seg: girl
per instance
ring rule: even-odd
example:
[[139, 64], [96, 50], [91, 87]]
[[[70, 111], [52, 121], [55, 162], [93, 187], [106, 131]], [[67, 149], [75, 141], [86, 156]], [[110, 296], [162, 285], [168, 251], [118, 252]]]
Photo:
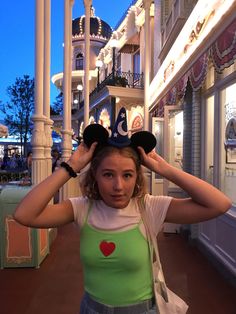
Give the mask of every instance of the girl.
[[[14, 218], [23, 225], [42, 228], [55, 227], [72, 222], [76, 222], [80, 230], [80, 253], [84, 271], [85, 294], [82, 300], [80, 314], [115, 313], [129, 314], [156, 313], [155, 303], [153, 299], [153, 289], [151, 264], [145, 228], [142, 221], [139, 209], [139, 200], [144, 199], [145, 209], [151, 219], [152, 227], [156, 234], [160, 231], [162, 224], [166, 222], [185, 224], [195, 223], [213, 218], [225, 213], [231, 206], [231, 201], [220, 191], [211, 185], [191, 175], [173, 167], [152, 150], [152, 146], [148, 148], [142, 143], [151, 142], [151, 133], [148, 141], [143, 141], [139, 136], [147, 136], [143, 132], [128, 140], [125, 124], [117, 123], [111, 138], [104, 140], [104, 134], [97, 133], [98, 126], [91, 127], [97, 131], [86, 137], [86, 129], [84, 133], [84, 141], [66, 163], [62, 163], [60, 168], [30, 191], [17, 207]], [[142, 165], [176, 184], [190, 196], [184, 199], [177, 199], [166, 196], [153, 196], [146, 193]], [[90, 163], [90, 167], [82, 176], [81, 188], [83, 196], [69, 199], [54, 205], [48, 204], [53, 196], [69, 179]], [[116, 128], [119, 124], [123, 129]]]

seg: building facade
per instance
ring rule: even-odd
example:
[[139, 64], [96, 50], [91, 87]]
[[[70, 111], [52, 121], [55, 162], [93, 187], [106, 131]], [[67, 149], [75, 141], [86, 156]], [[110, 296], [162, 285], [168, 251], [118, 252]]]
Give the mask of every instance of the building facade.
[[[185, 1], [155, 1], [156, 6], [160, 6], [162, 14], [160, 19], [155, 23], [161, 23], [161, 46], [155, 56], [158, 60], [155, 70], [156, 74], [150, 86], [150, 105], [149, 110], [152, 116], [153, 124], [156, 133], [162, 127], [164, 131], [161, 135], [163, 142], [163, 156], [173, 164], [213, 184], [227, 194], [232, 200], [233, 206], [225, 215], [207, 222], [185, 227], [189, 229], [191, 237], [198, 240], [204, 250], [228, 270], [232, 274], [236, 275], [236, 247], [233, 240], [236, 236], [236, 191], [235, 187], [236, 179], [236, 134], [235, 130], [236, 120], [236, 100], [234, 91], [236, 86], [236, 1], [193, 1], [189, 16], [183, 13], [183, 8]], [[163, 189], [165, 194], [174, 195], [181, 195], [181, 190], [167, 182], [163, 182]], [[180, 29], [179, 22], [186, 18]], [[176, 225], [168, 227], [175, 229]]]

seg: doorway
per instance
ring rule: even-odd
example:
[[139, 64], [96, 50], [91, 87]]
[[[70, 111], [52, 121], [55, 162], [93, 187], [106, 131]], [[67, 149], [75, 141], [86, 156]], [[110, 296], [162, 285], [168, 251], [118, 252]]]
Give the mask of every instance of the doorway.
[[[173, 166], [179, 169], [183, 170], [183, 127], [184, 129], [183, 120], [183, 111], [182, 106], [165, 106], [164, 117], [164, 159], [168, 162]], [[163, 183], [163, 189], [164, 195], [172, 196], [176, 198], [183, 198], [183, 192], [181, 188], [164, 178]], [[177, 224], [169, 223], [164, 223], [164, 232], [176, 233], [180, 231], [179, 230], [181, 225]]]

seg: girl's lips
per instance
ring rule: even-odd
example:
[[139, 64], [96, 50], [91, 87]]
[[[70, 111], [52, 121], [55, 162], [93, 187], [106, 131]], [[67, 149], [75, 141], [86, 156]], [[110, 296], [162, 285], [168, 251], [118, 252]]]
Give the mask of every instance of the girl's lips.
[[124, 197], [124, 195], [111, 195], [112, 198], [116, 199], [120, 199]]

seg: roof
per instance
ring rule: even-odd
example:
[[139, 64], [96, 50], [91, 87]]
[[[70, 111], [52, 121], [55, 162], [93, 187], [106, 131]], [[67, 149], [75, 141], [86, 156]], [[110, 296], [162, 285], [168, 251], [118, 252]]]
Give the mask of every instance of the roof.
[[[91, 16], [90, 19], [90, 35], [93, 36], [101, 37], [105, 38], [109, 40], [111, 36], [113, 31], [112, 29], [107, 23], [96, 16]], [[80, 16], [82, 17], [77, 18], [72, 21], [72, 35], [75, 36], [80, 36], [84, 35], [85, 31], [85, 16]]]

